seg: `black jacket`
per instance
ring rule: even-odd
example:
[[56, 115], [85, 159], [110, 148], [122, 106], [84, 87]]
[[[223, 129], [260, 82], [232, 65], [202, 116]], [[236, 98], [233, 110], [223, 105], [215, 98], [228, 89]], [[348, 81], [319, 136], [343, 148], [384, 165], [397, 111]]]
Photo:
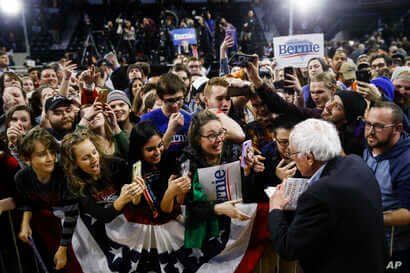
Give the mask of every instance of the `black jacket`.
[[289, 259], [298, 259], [305, 273], [347, 273], [384, 273], [384, 264], [385, 253], [383, 219], [380, 188], [374, 176], [363, 160], [355, 155], [345, 157], [338, 157], [328, 162], [319, 180], [311, 184], [307, 190], [299, 198], [294, 220], [288, 225], [284, 219], [284, 212], [280, 210], [272, 210], [269, 215], [269, 226], [274, 248], [281, 257]]

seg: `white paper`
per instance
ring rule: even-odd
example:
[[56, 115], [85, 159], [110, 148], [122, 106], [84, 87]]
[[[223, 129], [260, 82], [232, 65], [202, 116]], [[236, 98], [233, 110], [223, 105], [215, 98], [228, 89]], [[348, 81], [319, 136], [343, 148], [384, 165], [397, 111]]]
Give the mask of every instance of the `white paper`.
[[269, 197], [267, 198], [271, 198], [275, 192], [276, 191], [276, 187], [272, 186], [270, 186], [264, 189], [265, 194]]
[[309, 186], [308, 179], [298, 178], [289, 178], [286, 180], [285, 187], [285, 196], [290, 199], [289, 203], [284, 207], [284, 210], [296, 210], [297, 204], [297, 202], [300, 196], [308, 187]]

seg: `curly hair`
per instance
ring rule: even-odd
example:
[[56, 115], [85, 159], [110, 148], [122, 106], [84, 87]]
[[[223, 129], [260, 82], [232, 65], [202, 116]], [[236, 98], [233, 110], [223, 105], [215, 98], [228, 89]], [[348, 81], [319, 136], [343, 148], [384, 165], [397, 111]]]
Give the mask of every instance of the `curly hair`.
[[[93, 138], [91, 133], [86, 129], [82, 129], [74, 132], [65, 136], [62, 141], [61, 146], [61, 159], [62, 165], [65, 171], [69, 186], [72, 192], [76, 195], [84, 195], [84, 189], [89, 185], [93, 185], [93, 180], [91, 176], [80, 169], [76, 163], [76, 159], [74, 151], [74, 147], [80, 143], [86, 140], [90, 140], [92, 142]], [[100, 156], [100, 163], [102, 159], [102, 153], [98, 149], [96, 144], [96, 148]]]

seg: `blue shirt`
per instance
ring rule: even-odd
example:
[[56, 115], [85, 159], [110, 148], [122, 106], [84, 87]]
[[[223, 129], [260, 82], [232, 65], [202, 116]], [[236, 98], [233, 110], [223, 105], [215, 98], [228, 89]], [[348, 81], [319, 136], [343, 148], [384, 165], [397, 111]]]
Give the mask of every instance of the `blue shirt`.
[[323, 172], [323, 171], [327, 164], [327, 162], [325, 162], [313, 175], [308, 181], [307, 181], [310, 186], [312, 184], [319, 180]]
[[[185, 145], [187, 138], [187, 134], [189, 127], [191, 119], [191, 114], [181, 109], [180, 112], [184, 118], [184, 124], [182, 128], [172, 137], [170, 145], [167, 151], [174, 152], [180, 152]], [[153, 125], [155, 125], [159, 132], [163, 135], [166, 131], [168, 127], [169, 119], [162, 111], [162, 109], [157, 109], [152, 111], [141, 116], [141, 121], [147, 120], [151, 121]]]

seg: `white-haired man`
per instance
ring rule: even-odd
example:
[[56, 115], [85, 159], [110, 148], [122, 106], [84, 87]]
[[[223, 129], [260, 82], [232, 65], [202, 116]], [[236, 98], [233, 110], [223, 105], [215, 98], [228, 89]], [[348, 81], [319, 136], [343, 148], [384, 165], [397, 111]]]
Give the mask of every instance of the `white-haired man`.
[[306, 177], [310, 177], [308, 189], [299, 197], [294, 218], [290, 224], [285, 219], [283, 210], [288, 201], [282, 184], [270, 199], [269, 228], [275, 251], [283, 258], [300, 261], [301, 266], [305, 273], [346, 273], [379, 273], [384, 272], [384, 233], [380, 190], [373, 174], [362, 159], [354, 155], [343, 157], [339, 156], [341, 152], [341, 144], [335, 127], [328, 122], [316, 119], [309, 119], [296, 125], [290, 135], [290, 154], [301, 174]]

